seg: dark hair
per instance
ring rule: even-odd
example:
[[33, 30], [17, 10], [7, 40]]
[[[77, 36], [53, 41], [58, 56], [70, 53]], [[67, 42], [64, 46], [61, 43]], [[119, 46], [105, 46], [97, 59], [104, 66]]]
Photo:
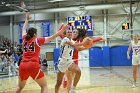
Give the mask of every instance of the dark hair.
[[76, 40], [80, 40], [85, 38], [87, 33], [87, 30], [79, 28], [75, 30], [79, 31], [78, 32], [78, 36], [74, 39]]
[[68, 30], [66, 30], [62, 33], [65, 35], [66, 35], [66, 31]]
[[37, 33], [37, 29], [35, 28], [29, 28], [25, 38], [27, 40], [29, 40], [35, 36], [33, 35]]

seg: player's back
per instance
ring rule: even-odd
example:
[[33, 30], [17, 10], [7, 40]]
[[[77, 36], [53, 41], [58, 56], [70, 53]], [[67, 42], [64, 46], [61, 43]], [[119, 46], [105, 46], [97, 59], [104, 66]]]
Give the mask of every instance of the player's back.
[[37, 38], [32, 38], [32, 39], [27, 41], [27, 40], [24, 39], [22, 44], [23, 52], [23, 56], [22, 61], [25, 62], [23, 61], [27, 62], [25, 61], [39, 62], [39, 58], [40, 48], [37, 43]]

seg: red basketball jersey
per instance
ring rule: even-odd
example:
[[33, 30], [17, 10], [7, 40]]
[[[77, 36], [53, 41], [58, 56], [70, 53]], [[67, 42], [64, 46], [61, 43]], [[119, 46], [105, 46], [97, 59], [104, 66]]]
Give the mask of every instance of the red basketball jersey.
[[25, 36], [23, 36], [22, 41], [23, 39], [22, 47], [23, 53], [22, 62], [31, 62], [29, 61], [34, 62], [39, 62], [40, 48], [41, 45], [44, 44], [45, 40], [45, 38], [41, 37], [43, 38], [32, 38], [32, 39], [27, 41], [26, 39], [25, 41]]

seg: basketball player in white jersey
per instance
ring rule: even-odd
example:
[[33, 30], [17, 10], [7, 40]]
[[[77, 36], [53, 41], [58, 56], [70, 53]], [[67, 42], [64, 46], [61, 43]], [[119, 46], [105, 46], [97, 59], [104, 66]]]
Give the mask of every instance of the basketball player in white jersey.
[[137, 76], [137, 72], [138, 66], [140, 59], [140, 52], [138, 52], [138, 50], [140, 47], [140, 41], [138, 39], [138, 35], [137, 34], [133, 36], [133, 40], [131, 40], [131, 42], [128, 48], [127, 53], [127, 57], [129, 61], [130, 57], [130, 50], [132, 49], [133, 52], [132, 57], [132, 64], [133, 78], [133, 83], [132, 87], [135, 88], [136, 86]]
[[76, 43], [71, 39], [72, 35], [72, 32], [68, 31], [66, 31], [65, 36], [62, 41], [60, 47], [61, 45], [60, 50], [60, 55], [59, 59], [58, 68], [59, 72], [57, 74], [57, 81], [55, 87], [55, 93], [58, 93], [59, 89], [63, 79], [63, 77], [66, 71], [67, 70], [75, 73], [76, 75], [75, 74], [73, 85], [70, 91], [67, 92], [69, 93], [76, 93], [75, 88], [79, 80], [81, 75], [81, 71], [79, 67], [77, 66], [79, 65], [74, 64], [72, 58], [74, 48], [78, 48], [76, 49], [81, 50], [87, 49], [81, 45], [88, 43], [88, 40], [81, 43]]

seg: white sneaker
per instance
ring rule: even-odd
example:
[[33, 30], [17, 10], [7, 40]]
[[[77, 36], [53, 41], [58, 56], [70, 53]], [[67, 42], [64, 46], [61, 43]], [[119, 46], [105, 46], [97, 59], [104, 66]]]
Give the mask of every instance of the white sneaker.
[[137, 86], [136, 87], [136, 82], [133, 82], [132, 88], [136, 88]]
[[76, 93], [76, 92], [75, 88], [72, 88], [69, 93]]

